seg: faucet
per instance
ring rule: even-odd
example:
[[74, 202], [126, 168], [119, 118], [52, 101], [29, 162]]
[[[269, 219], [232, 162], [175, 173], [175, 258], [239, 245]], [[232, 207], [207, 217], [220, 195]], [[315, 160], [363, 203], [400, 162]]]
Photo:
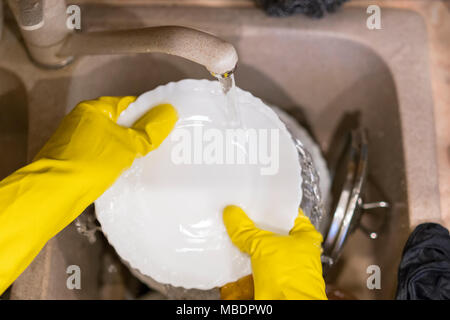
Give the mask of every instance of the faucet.
[[182, 57], [202, 65], [219, 80], [228, 79], [234, 70], [238, 59], [237, 53], [233, 45], [205, 32], [190, 28], [178, 26], [168, 26], [152, 27], [130, 30], [91, 32], [74, 32], [66, 26], [67, 14], [66, 0], [7, 0], [10, 6], [19, 26], [30, 56], [35, 63], [45, 68], [59, 68], [68, 65], [77, 57], [87, 55], [121, 54], [132, 53], [146, 53], [159, 52]]

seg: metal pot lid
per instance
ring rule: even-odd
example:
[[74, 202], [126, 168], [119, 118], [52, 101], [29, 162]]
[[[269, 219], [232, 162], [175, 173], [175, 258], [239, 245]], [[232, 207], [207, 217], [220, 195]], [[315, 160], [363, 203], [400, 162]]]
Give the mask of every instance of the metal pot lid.
[[322, 261], [330, 266], [336, 262], [349, 235], [353, 231], [357, 225], [361, 215], [362, 193], [365, 183], [367, 171], [368, 151], [367, 135], [364, 130], [360, 129], [350, 131], [342, 147], [338, 163], [334, 173], [333, 186], [333, 190], [341, 190], [339, 196], [334, 202], [332, 208], [332, 214], [325, 219], [321, 225], [320, 231], [324, 237], [323, 247], [324, 251]]

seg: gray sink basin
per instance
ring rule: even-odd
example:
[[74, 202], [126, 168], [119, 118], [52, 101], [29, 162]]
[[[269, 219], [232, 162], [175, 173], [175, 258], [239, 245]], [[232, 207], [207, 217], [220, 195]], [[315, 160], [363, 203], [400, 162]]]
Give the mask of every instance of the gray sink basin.
[[26, 164], [27, 158], [28, 111], [27, 96], [26, 90], [22, 82], [14, 73], [0, 68], [0, 149], [3, 153], [0, 159], [0, 180], [22, 166]]
[[[366, 15], [364, 9], [346, 9], [323, 20], [313, 20], [299, 16], [283, 19], [270, 18], [255, 9], [162, 8], [158, 7], [140, 8], [87, 6], [82, 11], [86, 31], [127, 28], [166, 24], [186, 25], [212, 32], [235, 44], [240, 58], [236, 75], [237, 85], [270, 103], [294, 112], [311, 131], [325, 153], [333, 146], [335, 134], [357, 126], [366, 127], [369, 138], [369, 181], [364, 201], [386, 200], [392, 205], [388, 215], [376, 214], [364, 218], [366, 225], [375, 229], [385, 223], [376, 240], [370, 239], [358, 229], [351, 235], [335, 272], [327, 281], [356, 297], [382, 299], [395, 297], [396, 271], [403, 247], [412, 227], [423, 221], [438, 221], [440, 216], [433, 119], [433, 103], [431, 95], [426, 44], [426, 29], [420, 17], [413, 12], [383, 9], [383, 29], [372, 31], [365, 28]], [[141, 55], [84, 57], [63, 70], [43, 71], [30, 64], [14, 34], [7, 30], [4, 41], [9, 41], [16, 55], [0, 48], [0, 66], [5, 64], [3, 56], [10, 57], [9, 68], [17, 67], [24, 78], [30, 101], [29, 157], [35, 154], [57, 126], [59, 120], [79, 101], [105, 95], [136, 95], [168, 82], [188, 78], [205, 78], [209, 76], [202, 67], [181, 59], [157, 54]], [[58, 299], [63, 298], [97, 298], [101, 296], [97, 283], [102, 262], [101, 255], [107, 245], [100, 240], [93, 246], [75, 231], [75, 226], [71, 225], [50, 241], [35, 261], [14, 284], [12, 294], [14, 298]], [[71, 264], [82, 265], [87, 286], [78, 293], [65, 288], [66, 267]], [[367, 267], [378, 264], [382, 273], [380, 290], [371, 290], [366, 287]], [[14, 105], [22, 102], [13, 100]]]

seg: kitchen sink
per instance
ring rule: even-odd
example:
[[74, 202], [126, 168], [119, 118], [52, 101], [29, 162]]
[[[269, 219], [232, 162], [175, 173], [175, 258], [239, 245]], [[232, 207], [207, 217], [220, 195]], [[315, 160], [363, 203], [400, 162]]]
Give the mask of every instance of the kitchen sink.
[[[389, 299], [395, 296], [397, 268], [405, 241], [413, 227], [423, 221], [440, 221], [440, 214], [432, 99], [429, 75], [426, 28], [420, 16], [408, 10], [383, 9], [383, 30], [370, 30], [366, 28], [367, 15], [364, 8], [346, 8], [319, 21], [300, 16], [280, 19], [267, 17], [257, 9], [227, 9], [152, 6], [144, 7], [85, 5], [82, 9], [83, 31], [113, 30], [158, 25], [185, 25], [211, 32], [234, 44], [239, 54], [236, 81], [237, 85], [269, 103], [286, 109], [307, 127], [327, 156], [340, 134], [356, 127], [365, 128], [369, 142], [369, 166], [364, 201], [368, 202], [381, 200], [389, 202], [390, 209], [363, 216], [363, 222], [369, 230], [377, 230], [378, 238], [372, 239], [359, 229], [349, 237], [341, 257], [327, 281], [341, 290], [361, 299]], [[4, 175], [24, 162], [26, 150], [30, 160], [44, 144], [65, 114], [80, 101], [104, 95], [137, 95], [165, 83], [186, 78], [212, 78], [203, 67], [177, 57], [153, 54], [82, 57], [68, 67], [57, 70], [43, 70], [32, 64], [19, 40], [13, 23], [9, 23], [0, 46], [0, 94], [1, 138], [10, 136], [18, 142], [0, 142], [15, 158], [0, 164], [0, 175]], [[112, 250], [99, 234], [94, 245], [78, 233], [74, 222], [49, 242], [32, 264], [13, 285], [10, 298], [31, 299], [80, 299], [104, 297], [101, 285], [105, 268], [105, 252], [110, 258]], [[67, 268], [71, 264], [79, 265], [82, 273], [82, 290], [70, 290], [66, 288]], [[375, 264], [381, 268], [381, 289], [368, 289], [366, 281], [368, 277], [367, 268]], [[93, 215], [93, 208], [88, 208], [83, 216]], [[4, 116], [12, 116], [16, 125], [12, 125]], [[27, 147], [27, 115], [29, 123]]]

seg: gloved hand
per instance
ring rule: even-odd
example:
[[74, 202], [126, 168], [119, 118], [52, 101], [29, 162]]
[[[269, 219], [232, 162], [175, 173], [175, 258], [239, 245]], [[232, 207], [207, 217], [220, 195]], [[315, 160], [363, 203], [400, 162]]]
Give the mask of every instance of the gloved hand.
[[136, 97], [127, 97], [102, 97], [96, 100], [81, 102], [65, 117], [57, 130], [37, 155], [32, 163], [20, 169], [0, 182], [0, 295], [16, 279], [31, 262], [48, 240], [74, 220], [89, 205], [101, 195], [121, 174], [124, 170], [130, 167], [136, 157], [143, 156], [158, 147], [171, 131], [177, 120], [177, 114], [173, 106], [166, 104], [153, 107], [130, 128], [120, 126], [116, 122], [120, 114]]
[[314, 227], [300, 209], [293, 227], [288, 235], [281, 235], [259, 229], [240, 207], [234, 206], [229, 206], [224, 209], [223, 218], [228, 233], [233, 243], [242, 251], [250, 255], [253, 275], [255, 299], [269, 299], [273, 300], [284, 299], [327, 299], [325, 292], [325, 284], [322, 275], [321, 256], [321, 248], [322, 236]]

